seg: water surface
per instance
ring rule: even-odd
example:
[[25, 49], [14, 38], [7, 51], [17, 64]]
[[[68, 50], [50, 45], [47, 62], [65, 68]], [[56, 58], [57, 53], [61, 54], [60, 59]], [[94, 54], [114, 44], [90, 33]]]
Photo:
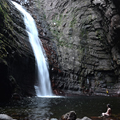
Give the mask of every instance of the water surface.
[[12, 102], [6, 106], [4, 107], [0, 107], [0, 112], [1, 114], [4, 113], [9, 115], [19, 120], [25, 120], [26, 118], [29, 120], [44, 120], [52, 118], [59, 118], [64, 114], [70, 111], [74, 111], [77, 113], [77, 117], [81, 118], [85, 116], [89, 117], [96, 116], [100, 116], [102, 112], [105, 112], [106, 110], [106, 104], [108, 104], [108, 103], [112, 105], [112, 113], [117, 115], [118, 114], [120, 113], [120, 108], [119, 110], [120, 102], [120, 98], [118, 97], [97, 97], [93, 96], [93, 97], [82, 96], [80, 97], [71, 97], [47, 98], [33, 97], [35, 98], [28, 98], [22, 101]]

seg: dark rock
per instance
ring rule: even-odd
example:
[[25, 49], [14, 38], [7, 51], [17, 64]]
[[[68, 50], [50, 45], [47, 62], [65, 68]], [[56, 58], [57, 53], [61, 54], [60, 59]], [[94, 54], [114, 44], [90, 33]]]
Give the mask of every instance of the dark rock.
[[0, 94], [1, 98], [0, 96], [0, 102], [3, 102], [8, 101], [11, 96], [12, 92], [12, 88], [10, 84], [10, 82], [8, 76], [8, 64], [7, 66], [6, 61], [0, 59]]
[[71, 111], [67, 113], [61, 117], [61, 120], [76, 120], [76, 115], [75, 111]]
[[34, 87], [35, 79], [35, 61], [34, 56], [32, 51], [31, 46], [28, 40], [28, 36], [26, 32], [22, 14], [16, 9], [10, 0], [1, 0], [0, 3], [0, 16], [1, 14], [0, 20], [2, 24], [0, 24], [0, 80], [0, 88], [2, 92], [0, 92], [0, 94], [2, 97], [0, 100], [1, 101], [5, 101], [10, 99], [13, 93], [17, 91], [19, 93], [25, 96], [28, 95], [34, 95], [35, 93]]
[[21, 100], [21, 96], [17, 93], [13, 93], [12, 98], [14, 100]]

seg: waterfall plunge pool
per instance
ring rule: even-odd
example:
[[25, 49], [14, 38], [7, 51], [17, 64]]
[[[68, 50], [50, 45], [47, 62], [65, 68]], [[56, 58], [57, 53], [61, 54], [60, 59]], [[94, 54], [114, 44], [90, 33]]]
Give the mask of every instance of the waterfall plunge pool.
[[[116, 97], [98, 97], [92, 96], [90, 97], [82, 96], [80, 97], [53, 97], [49, 98], [43, 97], [38, 97], [26, 98], [20, 101], [12, 101], [7, 105], [0, 107], [0, 114], [6, 114], [18, 120], [44, 120], [52, 118], [56, 118], [58, 119], [64, 114], [70, 111], [74, 111], [77, 113], [77, 117], [80, 118], [84, 117], [85, 116], [89, 117], [96, 116], [100, 116], [101, 114], [101, 113], [106, 111], [106, 104], [110, 103], [112, 106], [113, 113], [117, 115], [118, 114], [120, 114], [119, 108], [120, 102], [120, 98]], [[33, 46], [33, 42], [40, 43], [41, 45], [40, 41], [38, 37], [38, 33], [36, 29], [36, 24], [35, 26], [34, 21], [31, 17], [18, 3], [16, 7], [22, 12], [24, 16], [24, 20], [27, 26], [26, 27], [31, 40]], [[39, 50], [40, 53], [35, 56], [37, 56], [36, 58], [39, 62], [43, 57], [43, 62], [45, 66], [46, 64], [45, 59], [43, 54], [42, 54], [42, 50]], [[45, 95], [53, 96], [53, 95], [50, 88], [45, 94], [38, 92], [36, 92], [41, 94], [37, 96], [47, 96]], [[38, 66], [42, 66], [46, 71], [47, 67], [46, 65], [45, 69], [41, 64], [39, 65], [38, 63]], [[36, 54], [36, 47], [34, 47], [35, 49], [33, 50]], [[44, 78], [39, 75], [40, 79], [42, 79]], [[42, 74], [41, 71], [42, 70], [39, 70], [40, 74]], [[35, 28], [33, 29], [31, 29], [32, 28], [31, 25]], [[47, 73], [47, 78], [49, 78], [49, 76]], [[34, 41], [34, 40], [39, 40], [39, 41]], [[47, 83], [48, 86], [48, 82], [44, 81]], [[42, 56], [38, 56], [38, 55], [42, 55]], [[33, 36], [32, 37], [32, 33], [33, 33]], [[28, 29], [29, 27], [31, 28], [29, 29]], [[48, 89], [49, 87], [49, 86], [47, 87]], [[50, 92], [49, 94], [47, 93], [49, 92]], [[35, 35], [35, 39], [34, 38], [34, 37]], [[45, 91], [47, 90], [42, 90]]]
[[106, 104], [108, 104], [108, 103], [112, 105], [112, 114], [118, 115], [119, 114], [120, 116], [120, 107], [119, 109], [120, 103], [120, 98], [118, 97], [113, 97], [89, 96], [82, 96], [78, 97], [59, 97], [51, 98], [39, 97], [25, 98], [24, 100], [18, 101], [11, 101], [8, 105], [0, 107], [0, 114], [6, 114], [18, 120], [44, 120], [52, 118], [57, 118], [57, 119], [61, 118], [62, 115], [70, 111], [75, 111], [77, 115], [78, 118], [81, 118], [85, 116], [92, 118], [90, 117], [95, 116], [100, 116], [102, 112], [106, 112]]

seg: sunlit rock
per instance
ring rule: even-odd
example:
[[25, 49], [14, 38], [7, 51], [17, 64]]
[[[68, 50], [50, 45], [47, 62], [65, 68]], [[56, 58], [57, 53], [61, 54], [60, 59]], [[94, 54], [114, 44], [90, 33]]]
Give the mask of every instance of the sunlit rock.
[[71, 111], [67, 113], [63, 115], [62, 114], [61, 120], [76, 120], [76, 116], [77, 118], [75, 111]]
[[11, 117], [5, 114], [0, 114], [0, 120], [17, 120], [15, 119], [14, 119]]

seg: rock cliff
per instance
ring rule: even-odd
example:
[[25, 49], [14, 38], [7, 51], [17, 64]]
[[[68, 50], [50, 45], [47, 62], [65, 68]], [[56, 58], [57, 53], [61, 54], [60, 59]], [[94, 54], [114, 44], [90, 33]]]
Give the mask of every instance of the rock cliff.
[[[4, 101], [2, 102], [9, 100], [9, 98], [11, 98], [13, 93], [17, 93], [20, 95], [34, 95], [34, 87], [33, 87], [35, 80], [35, 62], [33, 53], [30, 45], [28, 40], [28, 36], [25, 30], [25, 27], [22, 16], [20, 13], [9, 0], [0, 0], [0, 101]], [[31, 93], [28, 92], [31, 91]]]
[[[119, 93], [120, 84], [119, 86], [120, 78], [120, 51], [119, 45], [120, 31], [120, 5], [119, 0], [114, 1], [110, 0], [50, 0], [13, 0], [24, 6], [31, 14], [36, 22], [39, 33], [39, 36], [42, 42], [48, 58], [49, 64], [49, 68], [51, 81], [53, 89], [62, 89], [63, 91], [70, 90], [76, 93], [80, 92], [81, 90], [86, 91], [91, 88], [93, 92], [104, 92], [105, 94], [107, 88], [112, 93]], [[0, 42], [1, 46], [0, 48], [1, 52], [0, 63], [2, 67], [0, 67], [1, 75], [1, 87], [3, 84], [7, 86], [3, 88], [4, 92], [6, 87], [8, 87], [12, 93], [14, 84], [18, 84], [22, 88], [22, 92], [27, 95], [34, 95], [34, 90], [33, 85], [35, 82], [35, 78], [34, 57], [30, 46], [28, 41], [28, 37], [25, 31], [25, 27], [21, 18], [20, 14], [14, 7], [9, 0], [1, 0], [0, 5], [0, 29], [0, 36], [1, 40]], [[14, 81], [16, 79], [17, 83], [11, 82], [10, 80]], [[5, 80], [8, 81], [6, 85]]]
[[[85, 87], [86, 89], [91, 88], [95, 91], [105, 92], [105, 88], [113, 88], [114, 90], [110, 92], [112, 92], [117, 88], [117, 92], [119, 92], [119, 62], [120, 55], [119, 51], [120, 21], [120, 15], [119, 9], [120, 11], [120, 5], [119, 0], [116, 1], [108, 0], [63, 0], [65, 1], [60, 0], [36, 0], [35, 3], [37, 3], [37, 9], [42, 8], [43, 13], [47, 22], [49, 26], [50, 31], [53, 36], [52, 40], [56, 43], [57, 49], [58, 65], [58, 69], [56, 74], [52, 73], [52, 79], [55, 83], [58, 88], [66, 90], [78, 91]], [[55, 70], [53, 67], [53, 73]]]

